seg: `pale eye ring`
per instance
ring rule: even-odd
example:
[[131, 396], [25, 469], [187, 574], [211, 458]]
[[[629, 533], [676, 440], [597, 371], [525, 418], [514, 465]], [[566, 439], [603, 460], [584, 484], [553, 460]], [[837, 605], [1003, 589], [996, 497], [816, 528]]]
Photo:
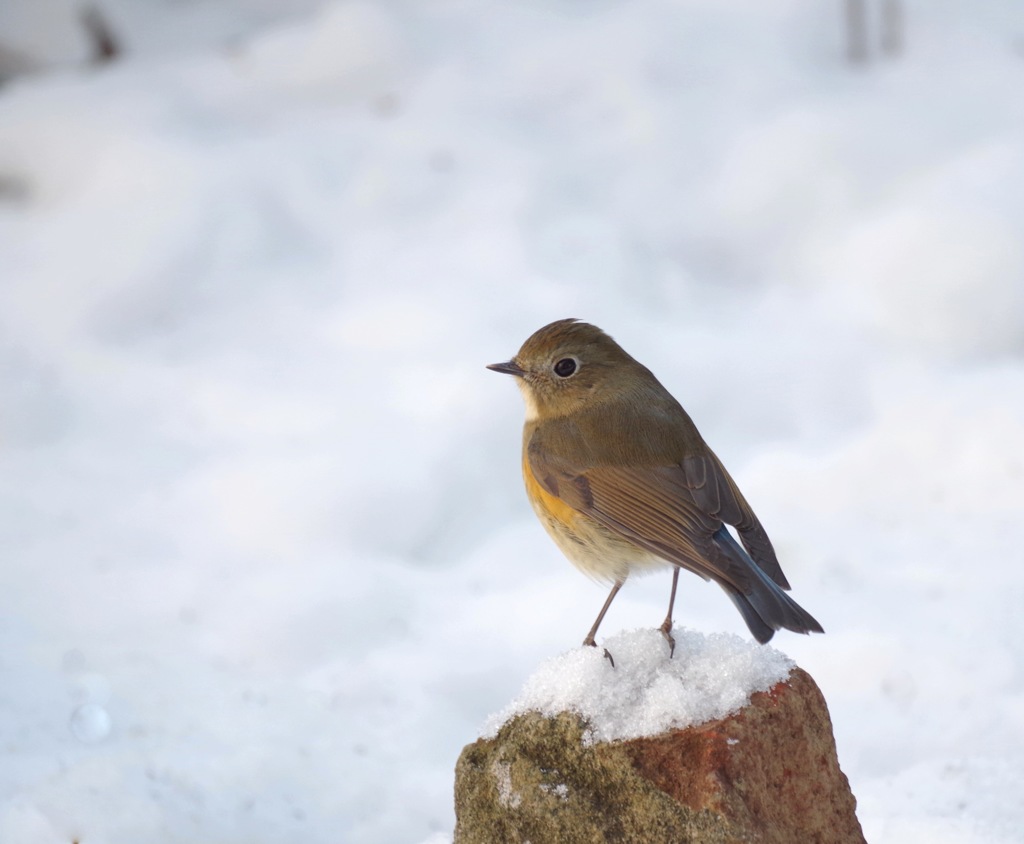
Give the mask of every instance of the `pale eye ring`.
[[571, 376], [577, 371], [578, 365], [576, 360], [570, 357], [566, 357], [559, 360], [554, 364], [553, 369], [556, 375], [562, 378], [567, 378]]

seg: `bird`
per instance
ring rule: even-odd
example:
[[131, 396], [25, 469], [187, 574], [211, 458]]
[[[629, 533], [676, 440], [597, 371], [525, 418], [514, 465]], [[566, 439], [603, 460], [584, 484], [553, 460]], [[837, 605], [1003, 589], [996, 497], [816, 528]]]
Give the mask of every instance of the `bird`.
[[595, 636], [613, 600], [630, 574], [672, 567], [668, 614], [659, 629], [674, 654], [673, 613], [679, 573], [683, 569], [720, 585], [736, 607], [754, 638], [764, 645], [782, 628], [799, 633], [824, 632], [820, 624], [787, 594], [790, 588], [768, 535], [746, 499], [682, 406], [646, 367], [629, 355], [611, 336], [595, 326], [573, 318], [554, 321], [533, 333], [510, 361], [487, 365], [488, 369], [515, 377], [525, 402], [521, 465], [528, 498], [541, 523], [567, 559], [591, 578], [611, 584], [611, 590], [582, 645], [596, 647]]

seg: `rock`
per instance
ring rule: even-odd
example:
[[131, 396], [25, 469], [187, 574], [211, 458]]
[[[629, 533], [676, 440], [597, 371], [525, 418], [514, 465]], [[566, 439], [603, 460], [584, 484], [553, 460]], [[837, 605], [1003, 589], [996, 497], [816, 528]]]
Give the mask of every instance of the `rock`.
[[503, 725], [494, 739], [481, 739], [463, 749], [456, 768], [455, 801], [457, 820], [454, 844], [598, 844], [604, 842], [751, 844], [863, 844], [864, 838], [855, 814], [856, 801], [838, 764], [831, 723], [823, 696], [807, 672], [797, 669], [766, 692], [755, 693], [746, 707], [721, 719], [655, 736], [614, 742], [588, 742], [586, 722], [568, 711], [549, 718], [536, 713], [518, 714]]

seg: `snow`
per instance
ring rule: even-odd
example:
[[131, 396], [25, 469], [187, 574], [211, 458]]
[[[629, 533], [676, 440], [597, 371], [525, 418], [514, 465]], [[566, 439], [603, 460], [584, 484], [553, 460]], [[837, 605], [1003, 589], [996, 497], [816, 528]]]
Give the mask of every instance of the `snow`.
[[705, 635], [693, 630], [674, 630], [676, 648], [672, 658], [660, 630], [643, 628], [606, 637], [602, 648], [580, 647], [544, 661], [537, 671], [527, 679], [519, 695], [500, 712], [488, 718], [482, 736], [493, 737], [504, 723], [519, 714], [534, 711], [550, 716], [566, 710], [581, 715], [586, 723], [586, 741], [611, 741], [657, 735], [669, 729], [683, 728], [721, 718], [746, 706], [753, 693], [768, 690], [788, 677], [794, 663], [780, 651], [728, 634]]
[[[834, 3], [445, 0], [433, 3], [111, 0], [103, 6], [126, 44], [125, 60], [97, 70], [77, 66], [86, 51], [70, 0], [14, 0], [0, 5], [0, 44], [49, 68], [0, 87], [0, 747], [0, 843], [445, 842], [453, 829], [452, 778], [457, 754], [547, 660], [582, 641], [605, 596], [552, 546], [525, 501], [518, 464], [523, 406], [512, 384], [482, 367], [508, 357], [541, 324], [573, 315], [605, 328], [679, 398], [746, 494], [774, 541], [794, 595], [829, 632], [772, 640], [823, 688], [868, 841], [1024, 842], [1020, 759], [1024, 757], [1024, 566], [1024, 98], [1024, 7], [1012, 0], [907, 4], [905, 55], [854, 70], [844, 64]], [[669, 575], [628, 582], [602, 625], [603, 645], [632, 635], [655, 643], [621, 668], [659, 657]], [[720, 589], [686, 575], [676, 605], [680, 629], [750, 638]]]

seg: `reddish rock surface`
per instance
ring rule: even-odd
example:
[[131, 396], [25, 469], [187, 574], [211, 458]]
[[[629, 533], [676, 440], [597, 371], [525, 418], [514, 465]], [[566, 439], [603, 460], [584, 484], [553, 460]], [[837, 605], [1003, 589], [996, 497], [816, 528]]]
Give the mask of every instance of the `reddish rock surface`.
[[727, 819], [732, 826], [746, 830], [746, 840], [770, 844], [864, 842], [863, 835], [855, 813], [856, 801], [838, 763], [831, 723], [824, 697], [810, 676], [801, 669], [795, 669], [788, 679], [766, 692], [754, 694], [748, 707], [724, 719], [654, 737], [621, 743], [639, 774], [682, 805], [695, 810], [707, 809]]

